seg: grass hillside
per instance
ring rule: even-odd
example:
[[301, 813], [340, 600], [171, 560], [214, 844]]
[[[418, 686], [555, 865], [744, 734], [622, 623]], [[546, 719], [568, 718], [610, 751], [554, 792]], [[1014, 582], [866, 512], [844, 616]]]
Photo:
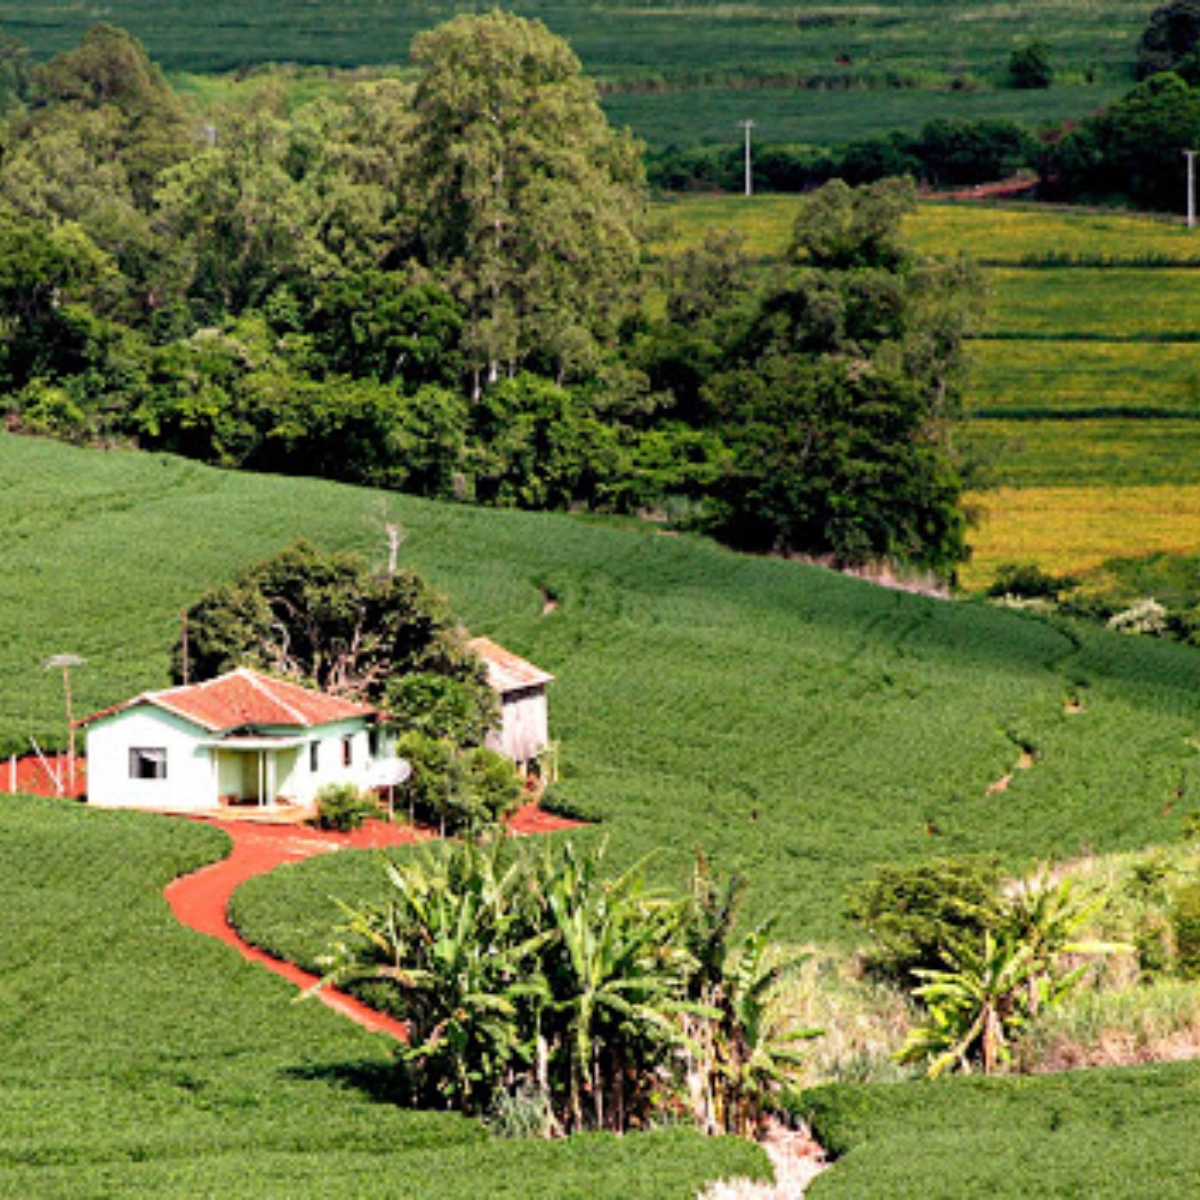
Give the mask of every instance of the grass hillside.
[[223, 854], [228, 839], [210, 827], [136, 814], [99, 813], [36, 798], [0, 796], [0, 868], [5, 900], [0, 909], [0, 1195], [8, 1197], [364, 1197], [510, 1197], [687, 1199], [712, 1177], [764, 1172], [766, 1159], [755, 1146], [731, 1140], [710, 1141], [685, 1131], [623, 1138], [588, 1136], [556, 1143], [493, 1140], [479, 1124], [449, 1114], [407, 1112], [387, 1103], [388, 1039], [366, 1033], [319, 1003], [294, 1004], [294, 988], [241, 958], [233, 950], [177, 925], [160, 891], [173, 876]]
[[[508, 7], [542, 21], [573, 44], [589, 72], [601, 80], [612, 119], [660, 146], [672, 142], [737, 143], [737, 120], [752, 118], [766, 141], [836, 143], [897, 127], [917, 128], [930, 118], [1007, 116], [1039, 123], [1084, 115], [1121, 93], [1130, 80], [1138, 38], [1152, 6], [1130, 0], [1101, 0], [1084, 6], [1032, 0], [1016, 5], [976, 5], [935, 0], [885, 0], [869, 6], [845, 0], [802, 6], [771, 0], [748, 4], [646, 3], [534, 4], [517, 1]], [[133, 31], [167, 70], [177, 72], [233, 71], [260, 63], [281, 62], [356, 67], [404, 63], [413, 35], [473, 6], [453, 3], [410, 5], [394, 0], [316, 0], [300, 8], [277, 0], [248, 4], [225, 0], [199, 6], [186, 0], [113, 0], [101, 10], [64, 0], [42, 0], [36, 5], [0, 0], [0, 25], [43, 56], [72, 47], [91, 24], [102, 19]], [[1036, 38], [1050, 45], [1059, 84], [1047, 92], [1019, 92], [1002, 87], [1011, 50]]]
[[812, 1092], [804, 1100], [824, 1144], [839, 1157], [836, 1167], [819, 1178], [809, 1193], [813, 1200], [894, 1200], [898, 1197], [931, 1200], [1090, 1196], [1154, 1200], [1195, 1195], [1200, 1127], [1200, 1063], [1177, 1063], [1147, 1067], [1075, 1072], [1047, 1077], [942, 1080], [937, 1083], [863, 1088], [833, 1087]]
[[[927, 203], [906, 224], [906, 233], [917, 250], [939, 257], [967, 253], [983, 265], [989, 292], [987, 320], [969, 346], [972, 369], [967, 393], [968, 439], [993, 489], [970, 497], [984, 518], [971, 537], [975, 555], [962, 574], [968, 586], [986, 585], [1003, 562], [1032, 561], [1056, 573], [1094, 569], [1110, 557], [1154, 552], [1195, 553], [1200, 547], [1200, 338], [1191, 316], [1200, 294], [1200, 236], [1178, 223], [1137, 216], [1017, 206]], [[710, 228], [733, 227], [744, 232], [747, 252], [768, 263], [784, 256], [796, 203], [788, 197], [688, 199], [661, 205], [663, 251], [698, 242]]]
[[[1200, 804], [1200, 760], [1190, 742], [1200, 722], [1196, 653], [1183, 647], [1072, 628], [977, 604], [902, 595], [798, 564], [740, 557], [703, 542], [610, 523], [431, 504], [392, 495], [386, 501], [408, 530], [403, 557], [446, 591], [473, 631], [487, 633], [556, 674], [551, 721], [564, 746], [567, 796], [602, 822], [616, 855], [627, 860], [657, 847], [659, 877], [680, 883], [695, 846], [752, 875], [757, 912], [779, 912], [781, 937], [841, 939], [840, 896], [879, 861], [993, 849], [1013, 861], [1178, 840], [1185, 814]], [[42, 661], [70, 651], [88, 659], [74, 674], [77, 712], [95, 709], [164, 683], [180, 608], [210, 586], [303, 533], [325, 547], [355, 547], [383, 559], [379, 494], [321, 482], [227, 473], [160, 456], [87, 451], [5, 435], [0, 440], [5, 522], [0, 531], [0, 739], [13, 750], [32, 732], [46, 742], [63, 741], [61, 683]], [[1010, 771], [1024, 752], [1037, 759], [1002, 792], [988, 795], [988, 785]], [[543, 589], [559, 599], [559, 609], [543, 617]]]

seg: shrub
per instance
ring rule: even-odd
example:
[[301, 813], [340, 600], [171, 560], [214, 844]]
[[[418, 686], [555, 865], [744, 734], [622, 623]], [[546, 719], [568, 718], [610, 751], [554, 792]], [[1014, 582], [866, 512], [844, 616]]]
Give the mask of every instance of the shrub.
[[1175, 940], [1178, 974], [1185, 979], [1200, 979], [1200, 883], [1190, 883], [1178, 887], [1175, 892], [1171, 912], [1171, 922]]
[[997, 567], [994, 581], [987, 591], [989, 597], [998, 598], [1010, 596], [1032, 599], [1047, 599], [1056, 601], [1061, 593], [1075, 587], [1078, 581], [1070, 576], [1058, 576], [1046, 572], [1036, 564], [1024, 562], [1003, 563]]
[[378, 806], [372, 798], [364, 794], [352, 784], [327, 784], [318, 791], [316, 800], [317, 814], [313, 822], [321, 829], [345, 832], [359, 828], [369, 816], [378, 814]]
[[413, 731], [403, 735], [398, 744], [398, 753], [410, 763], [412, 772], [403, 790], [412, 819], [436, 826], [443, 834], [471, 833], [477, 834], [499, 823], [516, 809], [522, 793], [521, 783], [511, 762], [495, 752], [481, 747], [461, 749], [448, 740]]
[[874, 945], [865, 958], [869, 972], [908, 988], [919, 978], [915, 972], [945, 967], [946, 955], [967, 944], [978, 944], [984, 932], [995, 924], [999, 866], [992, 858], [938, 859], [914, 866], [885, 865], [877, 869], [875, 877], [852, 890], [847, 898], [846, 915], [871, 935]]
[[1034, 40], [1014, 49], [1009, 58], [1007, 66], [1007, 78], [1010, 86], [1017, 89], [1048, 89], [1054, 82], [1055, 71], [1049, 46], [1042, 41]]

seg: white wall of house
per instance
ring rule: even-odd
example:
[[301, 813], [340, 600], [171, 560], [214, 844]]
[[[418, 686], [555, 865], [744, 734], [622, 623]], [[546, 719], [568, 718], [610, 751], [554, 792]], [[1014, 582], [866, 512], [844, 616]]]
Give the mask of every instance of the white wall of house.
[[[372, 738], [363, 718], [355, 718], [310, 729], [279, 728], [254, 739], [261, 743], [273, 735], [295, 745], [281, 745], [268, 751], [213, 745], [219, 740], [206, 730], [152, 705], [142, 704], [94, 721], [87, 729], [88, 800], [96, 806], [145, 808], [178, 811], [205, 811], [217, 808], [223, 797], [271, 803], [281, 799], [304, 806], [313, 803], [321, 786], [350, 782], [364, 788], [371, 784], [377, 759], [395, 756], [395, 740], [381, 731], [375, 735], [377, 755], [371, 754]], [[162, 777], [143, 777], [158, 768], [166, 772]]]
[[547, 745], [549, 740], [547, 695], [544, 687], [532, 688], [506, 693], [501, 698], [501, 729], [488, 736], [486, 744], [522, 766], [527, 766]]
[[[308, 804], [313, 802], [319, 789], [325, 785], [352, 782], [361, 787], [368, 786], [371, 764], [369, 733], [360, 719], [323, 726], [307, 731], [309, 743], [298, 756], [292, 770], [279, 791], [297, 803]], [[349, 766], [345, 763], [347, 742], [349, 746]], [[315, 746], [315, 769], [311, 747]]]
[[[96, 806], [162, 808], [197, 811], [214, 807], [217, 802], [217, 781], [211, 752], [201, 744], [208, 735], [192, 724], [151, 705], [142, 705], [96, 720], [87, 729], [88, 802]], [[162, 777], [146, 777], [152, 763], [161, 763]]]

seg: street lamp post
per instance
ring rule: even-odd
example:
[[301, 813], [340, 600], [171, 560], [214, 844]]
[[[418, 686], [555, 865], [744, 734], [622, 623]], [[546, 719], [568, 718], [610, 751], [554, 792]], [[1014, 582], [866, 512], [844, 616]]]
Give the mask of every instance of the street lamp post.
[[752, 120], [743, 120], [738, 123], [744, 131], [744, 194], [748, 197], [752, 195], [752, 131], [756, 123]]

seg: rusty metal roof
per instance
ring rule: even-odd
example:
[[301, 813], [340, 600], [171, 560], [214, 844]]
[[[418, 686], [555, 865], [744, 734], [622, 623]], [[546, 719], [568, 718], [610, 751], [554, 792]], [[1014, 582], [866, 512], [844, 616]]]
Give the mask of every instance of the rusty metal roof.
[[145, 693], [129, 701], [85, 718], [80, 724], [85, 725], [141, 704], [148, 704], [179, 716], [213, 733], [246, 727], [308, 728], [351, 718], [375, 716], [377, 710], [371, 706], [318, 692], [294, 683], [273, 678], [246, 668], [239, 669], [198, 684]]
[[554, 676], [485, 637], [477, 637], [466, 643], [486, 664], [489, 684], [502, 695], [513, 691], [542, 686], [554, 680]]

